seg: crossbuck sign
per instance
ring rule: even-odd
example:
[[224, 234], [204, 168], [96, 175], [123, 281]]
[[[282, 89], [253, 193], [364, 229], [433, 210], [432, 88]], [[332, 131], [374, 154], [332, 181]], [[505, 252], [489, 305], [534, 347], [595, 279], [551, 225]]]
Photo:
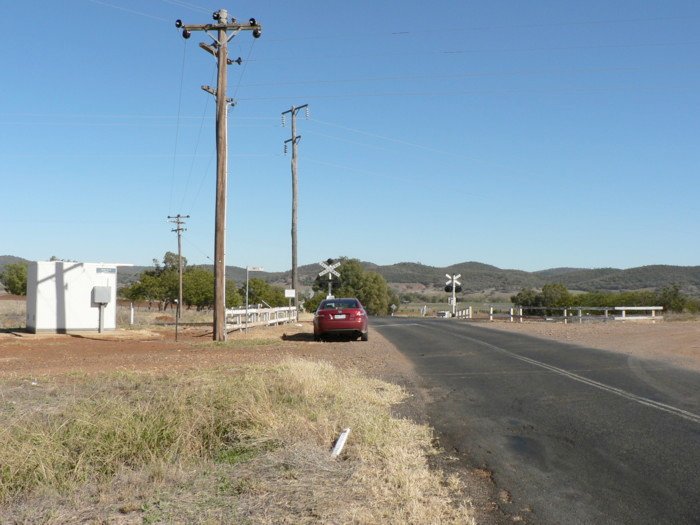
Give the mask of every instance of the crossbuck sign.
[[329, 280], [332, 279], [332, 275], [339, 276], [339, 273], [334, 269], [341, 265], [341, 262], [338, 262], [331, 264], [321, 261], [323, 262], [318, 263], [325, 269], [319, 273], [319, 277], [329, 273]]
[[327, 298], [332, 298], [332, 277], [334, 276], [338, 277], [341, 275], [335, 269], [341, 265], [341, 261], [331, 264], [322, 261], [319, 263], [324, 269], [318, 274], [321, 276], [328, 274], [329, 281], [328, 282], [328, 294]]

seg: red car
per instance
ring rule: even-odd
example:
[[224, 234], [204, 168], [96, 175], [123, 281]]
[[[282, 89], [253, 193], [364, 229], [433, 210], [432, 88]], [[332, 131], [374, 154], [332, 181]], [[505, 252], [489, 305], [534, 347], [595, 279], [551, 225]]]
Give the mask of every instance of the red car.
[[314, 316], [314, 340], [317, 341], [323, 340], [327, 335], [348, 335], [361, 338], [362, 341], [368, 341], [368, 320], [366, 312], [360, 301], [354, 298], [333, 298], [324, 300], [321, 302]]

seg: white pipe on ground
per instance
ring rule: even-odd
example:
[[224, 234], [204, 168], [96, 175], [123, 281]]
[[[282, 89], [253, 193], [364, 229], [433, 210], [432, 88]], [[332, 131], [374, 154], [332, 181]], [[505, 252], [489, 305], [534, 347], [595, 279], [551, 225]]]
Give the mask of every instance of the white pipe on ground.
[[336, 442], [331, 454], [331, 457], [335, 458], [339, 456], [344, 446], [349, 434], [351, 430], [350, 428], [345, 428], [341, 433]]

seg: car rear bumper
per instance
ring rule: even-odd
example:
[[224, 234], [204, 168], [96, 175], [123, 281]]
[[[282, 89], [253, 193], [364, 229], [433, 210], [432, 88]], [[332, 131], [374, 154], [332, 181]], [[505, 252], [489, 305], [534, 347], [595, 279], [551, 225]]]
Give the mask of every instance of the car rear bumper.
[[367, 332], [367, 325], [366, 320], [361, 319], [339, 320], [317, 319], [314, 323], [314, 331], [316, 334], [337, 333], [347, 333], [354, 332], [360, 334]]

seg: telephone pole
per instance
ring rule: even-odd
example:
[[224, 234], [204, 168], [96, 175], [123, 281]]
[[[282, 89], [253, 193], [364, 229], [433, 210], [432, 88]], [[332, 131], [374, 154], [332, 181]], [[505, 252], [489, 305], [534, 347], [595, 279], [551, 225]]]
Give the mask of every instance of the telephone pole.
[[178, 275], [179, 279], [178, 294], [178, 302], [176, 312], [176, 319], [181, 319], [181, 307], [183, 300], [182, 296], [183, 280], [182, 249], [182, 232], [187, 230], [182, 227], [185, 223], [183, 219], [190, 218], [190, 215], [181, 215], [179, 214], [175, 216], [168, 216], [169, 222], [174, 223], [177, 227], [171, 230], [172, 232], [176, 232], [178, 237]]
[[292, 226], [291, 230], [292, 244], [292, 287], [294, 291], [294, 305], [298, 312], [298, 298], [299, 294], [298, 287], [297, 254], [297, 230], [298, 188], [297, 165], [297, 145], [302, 136], [296, 134], [296, 116], [299, 110], [305, 109], [308, 119], [308, 103], [298, 107], [292, 106], [291, 109], [282, 113], [282, 125], [285, 126], [285, 114], [291, 114], [291, 138], [284, 141], [286, 153], [288, 143], [292, 143], [292, 157], [291, 162], [292, 184]]
[[216, 88], [202, 85], [202, 89], [216, 97], [216, 127], [217, 173], [215, 207], [215, 227], [214, 272], [215, 276], [214, 301], [213, 340], [218, 341], [226, 340], [225, 317], [225, 240], [227, 173], [228, 166], [227, 155], [228, 144], [227, 127], [227, 108], [235, 102], [226, 96], [227, 82], [227, 66], [235, 63], [241, 64], [240, 58], [234, 60], [228, 59], [228, 42], [242, 30], [252, 30], [254, 38], [260, 38], [262, 29], [261, 25], [252, 17], [247, 24], [238, 23], [235, 18], [229, 18], [227, 10], [221, 9], [213, 13], [214, 24], [188, 25], [177, 19], [175, 26], [183, 29], [182, 36], [186, 39], [190, 38], [192, 31], [203, 31], [213, 40], [212, 44], [200, 43], [199, 46], [216, 58], [218, 71]]

